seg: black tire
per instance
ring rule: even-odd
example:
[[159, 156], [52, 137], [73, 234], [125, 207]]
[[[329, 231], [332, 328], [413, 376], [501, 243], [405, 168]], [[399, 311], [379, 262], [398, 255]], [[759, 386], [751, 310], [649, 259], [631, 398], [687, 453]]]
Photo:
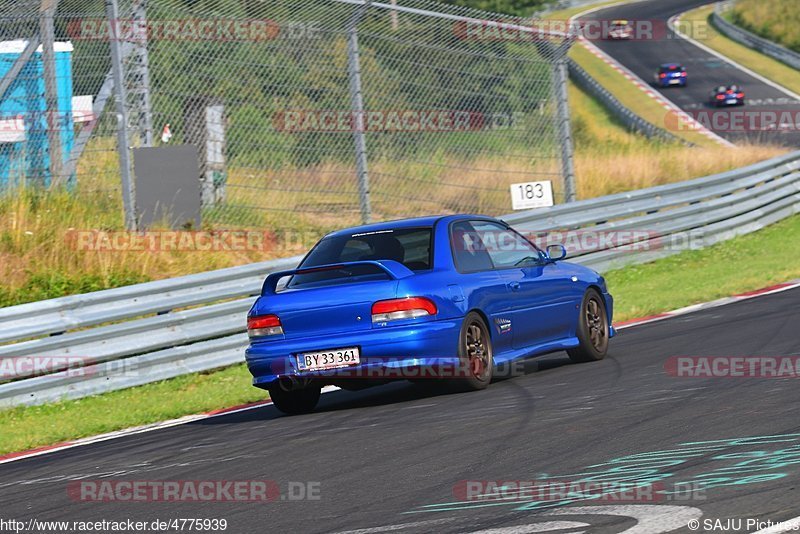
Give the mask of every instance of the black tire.
[[604, 300], [600, 294], [594, 289], [590, 288], [586, 291], [580, 306], [580, 312], [578, 320], [577, 335], [580, 343], [578, 347], [566, 351], [573, 362], [586, 362], [602, 360], [607, 355], [609, 336], [609, 330], [608, 317]]
[[488, 327], [480, 314], [476, 312], [470, 312], [463, 321], [459, 338], [458, 354], [460, 361], [459, 375], [454, 381], [456, 386], [460, 389], [470, 391], [485, 389], [491, 381], [494, 369], [493, 351]]
[[280, 411], [288, 415], [294, 415], [306, 413], [313, 411], [319, 400], [321, 393], [321, 387], [312, 385], [299, 389], [287, 390], [277, 384], [269, 388], [270, 397], [275, 407]]

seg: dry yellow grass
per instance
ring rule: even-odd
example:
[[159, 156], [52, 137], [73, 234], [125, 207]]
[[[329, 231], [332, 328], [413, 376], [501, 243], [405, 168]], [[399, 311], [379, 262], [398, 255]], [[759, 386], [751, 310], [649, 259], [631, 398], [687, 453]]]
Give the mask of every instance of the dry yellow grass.
[[[122, 229], [121, 219], [115, 202], [94, 204], [64, 192], [45, 193], [23, 188], [6, 195], [0, 201], [0, 277], [3, 281], [0, 287], [0, 304], [3, 298], [3, 291], [8, 292], [15, 288], [23, 288], [34, 278], [38, 287], [27, 288], [36, 296], [47, 296], [51, 292], [58, 293], [61, 288], [70, 293], [70, 288], [92, 290], [155, 278], [160, 278], [256, 261], [285, 254], [271, 250], [179, 251], [172, 250], [158, 251], [124, 250], [125, 242], [117, 250], [83, 250], [76, 233], [98, 231], [111, 237]], [[104, 243], [96, 235], [87, 241], [93, 245]], [[29, 295], [21, 294], [17, 298], [24, 298]]]
[[734, 149], [724, 148], [675, 147], [665, 150], [651, 152], [635, 151], [630, 153], [600, 152], [592, 154], [580, 153], [576, 154], [576, 173], [578, 177], [578, 198], [587, 198], [680, 181], [693, 177], [698, 177], [716, 173], [747, 165], [785, 153], [787, 150], [779, 147], [754, 145], [738, 147]]

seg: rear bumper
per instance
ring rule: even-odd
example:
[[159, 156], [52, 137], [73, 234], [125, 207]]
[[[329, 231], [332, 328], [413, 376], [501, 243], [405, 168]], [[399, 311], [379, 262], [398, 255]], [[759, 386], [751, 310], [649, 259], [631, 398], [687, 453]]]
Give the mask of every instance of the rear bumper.
[[[448, 320], [424, 322], [411, 325], [381, 328], [357, 332], [326, 335], [318, 338], [308, 337], [303, 338], [252, 342], [245, 353], [246, 361], [253, 378], [253, 385], [265, 389], [282, 377], [308, 379], [331, 383], [341, 380], [386, 380], [415, 378], [422, 368], [436, 368], [457, 366], [459, 362], [457, 350], [462, 318]], [[360, 351], [361, 364], [322, 371], [302, 371], [297, 368], [296, 354], [300, 353], [357, 346]]]

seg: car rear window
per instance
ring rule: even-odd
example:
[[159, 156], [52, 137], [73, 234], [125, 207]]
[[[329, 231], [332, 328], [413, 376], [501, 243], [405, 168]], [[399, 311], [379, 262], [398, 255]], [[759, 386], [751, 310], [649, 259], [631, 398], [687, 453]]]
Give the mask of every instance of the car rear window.
[[[432, 227], [423, 227], [367, 232], [332, 236], [322, 239], [311, 251], [300, 266], [307, 267], [368, 260], [392, 260], [397, 261], [413, 271], [422, 271], [432, 268]], [[383, 278], [387, 276], [381, 268], [367, 265], [354, 268], [319, 272], [294, 276], [288, 286], [295, 287], [331, 281], [339, 278], [356, 276], [362, 279]]]
[[662, 72], [669, 72], [682, 71], [683, 67], [679, 65], [670, 65], [668, 66], [663, 66], [659, 69], [661, 73]]

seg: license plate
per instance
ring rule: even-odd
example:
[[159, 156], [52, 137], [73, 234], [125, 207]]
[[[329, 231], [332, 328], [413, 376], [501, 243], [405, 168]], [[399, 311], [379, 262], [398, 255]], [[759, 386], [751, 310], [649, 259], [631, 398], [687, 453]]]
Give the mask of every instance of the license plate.
[[678, 84], [680, 83], [680, 79], [678, 78], [674, 78], [669, 81], [670, 84]]
[[726, 104], [736, 104], [737, 102], [737, 100], [735, 99], [728, 99], [727, 101], [726, 99]]
[[299, 370], [304, 371], [322, 370], [356, 365], [360, 363], [360, 353], [357, 347], [334, 349], [297, 354], [296, 356]]

